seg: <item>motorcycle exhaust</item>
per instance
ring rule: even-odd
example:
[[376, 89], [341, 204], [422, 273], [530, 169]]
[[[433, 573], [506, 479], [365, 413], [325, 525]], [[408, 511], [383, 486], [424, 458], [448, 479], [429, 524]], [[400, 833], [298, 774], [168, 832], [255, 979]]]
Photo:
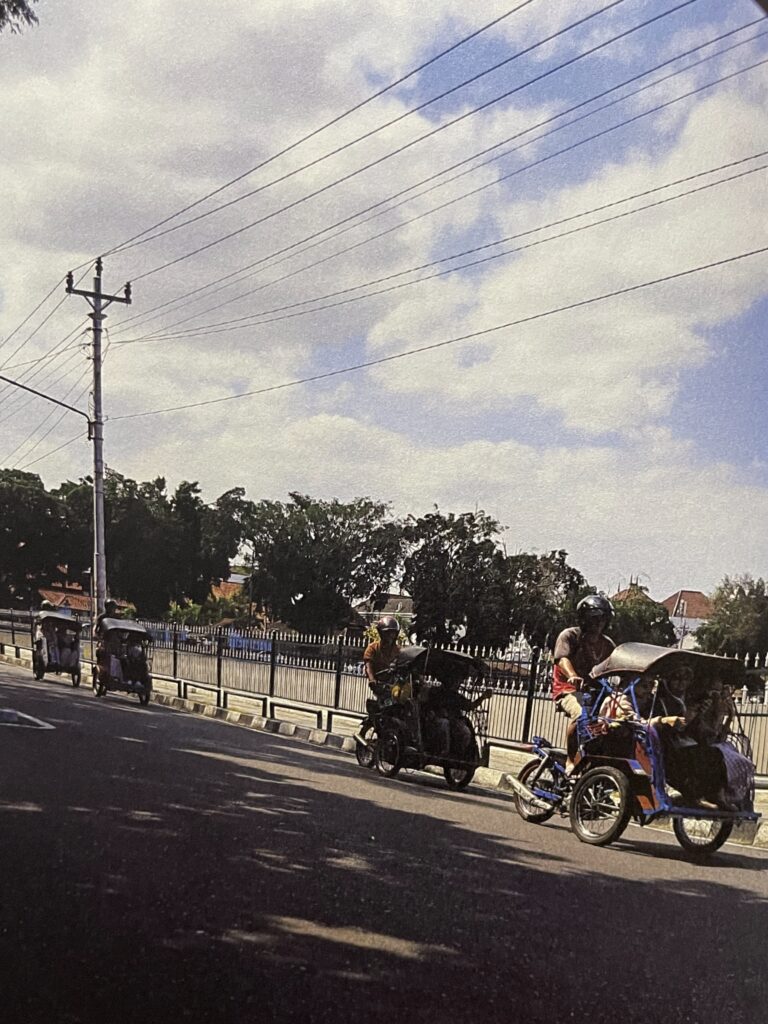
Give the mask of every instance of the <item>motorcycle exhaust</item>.
[[518, 795], [528, 803], [542, 810], [553, 810], [553, 805], [539, 798], [517, 778], [508, 774], [504, 776], [505, 783]]
[[359, 745], [364, 747], [368, 749], [372, 749], [371, 744], [367, 741], [359, 734], [354, 734], [353, 738]]

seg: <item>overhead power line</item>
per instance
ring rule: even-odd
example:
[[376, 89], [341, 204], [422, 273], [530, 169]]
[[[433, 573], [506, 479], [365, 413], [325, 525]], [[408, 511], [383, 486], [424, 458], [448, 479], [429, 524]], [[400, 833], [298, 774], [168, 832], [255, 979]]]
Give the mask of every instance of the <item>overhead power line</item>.
[[[54, 416], [54, 411], [50, 410], [36, 426], [9, 454], [5, 456], [3, 461], [7, 463], [20, 451], [25, 447], [28, 443], [45, 425]], [[19, 456], [12, 468], [18, 468], [18, 463], [28, 458], [32, 453], [50, 434], [69, 412], [66, 408], [58, 418], [24, 455], [23, 457]], [[75, 391], [90, 374], [90, 370], [86, 370], [68, 389], [62, 397], [66, 399]], [[90, 385], [88, 383], [85, 388], [80, 390], [73, 401], [79, 402], [89, 390]]]
[[[469, 191], [444, 202], [409, 219], [316, 261], [275, 280], [231, 298], [228, 302], [221, 302], [157, 329], [137, 340], [148, 340], [162, 336], [171, 329], [261, 290], [273, 284], [361, 247], [465, 199], [497, 185], [522, 173], [578, 148], [586, 144], [690, 97], [713, 86], [768, 62], [767, 58], [762, 61], [704, 84], [679, 96], [626, 119], [511, 171]], [[524, 148], [528, 143], [516, 148]]]
[[[85, 320], [79, 323], [62, 338], [37, 358], [28, 362], [22, 373], [18, 375], [17, 379], [28, 382], [36, 381], [41, 384], [44, 379], [48, 379], [53, 373], [60, 372], [62, 363], [56, 366], [53, 365], [63, 358], [68, 362], [77, 354], [80, 348], [79, 344], [70, 344], [71, 339], [83, 331]], [[9, 388], [5, 384], [0, 390], [0, 395]], [[7, 371], [11, 369], [12, 364], [1, 367]], [[3, 410], [7, 409], [7, 402], [3, 401]]]
[[[768, 163], [667, 197], [560, 232], [556, 234], [441, 270], [435, 273], [322, 305], [302, 310], [296, 308], [314, 302], [320, 302], [379, 284], [484, 250], [514, 239], [539, 232], [552, 225], [542, 226], [502, 238], [388, 275], [329, 293], [231, 320], [207, 325], [194, 330], [163, 334], [142, 339], [126, 340], [115, 344], [124, 344], [206, 337], [267, 325], [301, 316], [309, 315], [430, 281], [463, 270], [474, 267], [634, 215], [743, 178], [768, 168]], [[680, 179], [562, 219], [555, 224], [579, 219], [597, 212], [711, 173], [756, 158], [752, 156], [732, 163]], [[263, 316], [269, 319], [259, 320], [254, 319]], [[757, 156], [766, 156], [767, 150]]]
[[[108, 250], [101, 255], [110, 255], [126, 249], [139, 239], [207, 201], [310, 140], [397, 87], [443, 58], [534, 2], [534, 0], [524, 0], [457, 41], [393, 81], [384, 86], [349, 108], [245, 171], [161, 220]], [[91, 266], [92, 259], [74, 269], [78, 270], [85, 266]]]
[[[136, 245], [142, 245], [188, 226], [252, 197], [305, 171], [312, 168], [393, 126], [475, 82], [539, 48], [611, 9], [622, 4], [626, 0], [612, 0], [607, 5], [573, 22], [547, 37], [489, 66], [476, 74], [407, 110], [376, 127], [371, 129], [311, 160], [229, 201], [155, 234], [146, 237], [132, 245], [125, 246], [119, 251], [124, 252]], [[697, 0], [685, 0], [683, 6]]]
[[59, 278], [49, 292], [27, 316], [23, 319], [19, 325], [15, 328], [4, 338], [0, 342], [0, 349], [2, 349], [34, 315], [48, 300], [58, 289], [64, 278]]
[[[767, 33], [768, 29], [701, 58], [690, 64], [551, 129], [509, 150], [493, 153], [503, 146], [586, 106], [671, 64], [764, 20], [758, 17], [752, 21], [714, 37], [552, 115], [409, 186], [308, 235], [212, 281], [120, 321], [114, 333], [121, 333], [138, 320], [157, 319], [153, 315], [212, 289], [216, 291], [242, 281], [347, 233], [418, 198], [422, 197], [486, 166], [513, 154], [545, 138], [690, 70], [699, 65], [747, 44]], [[158, 333], [226, 306], [370, 243], [486, 188], [494, 187], [500, 179], [496, 178], [491, 182], [360, 241], [302, 266], [274, 279], [201, 310], [152, 332]], [[489, 153], [494, 155], [442, 181], [435, 180]], [[514, 172], [519, 173], [551, 158], [547, 155]], [[327, 238], [321, 237], [339, 226], [344, 228]], [[557, 155], [568, 153], [575, 146], [570, 146], [558, 151]], [[425, 185], [431, 186], [413, 195], [407, 195]], [[313, 243], [296, 252], [299, 247], [308, 241]], [[611, 129], [622, 127], [625, 121]], [[239, 282], [232, 279], [242, 275]]]
[[60, 445], [35, 459], [30, 462], [24, 463], [20, 468], [21, 471], [26, 471], [32, 466], [59, 452], [73, 443], [78, 440], [82, 440], [83, 436], [81, 432], [64, 442]]
[[488, 335], [506, 329], [534, 322], [556, 314], [582, 308], [616, 297], [633, 293], [653, 286], [687, 277], [703, 271], [724, 266], [768, 252], [767, 246], [712, 262], [567, 304], [460, 336], [432, 343], [374, 359], [243, 393], [140, 412], [111, 417], [112, 421], [128, 420], [204, 407], [229, 402], [312, 383], [439, 349]]
[[[39, 331], [55, 314], [66, 300], [67, 296], [65, 295], [46, 316], [0, 365], [0, 369], [7, 368], [12, 360], [17, 354], [23, 348], [32, 340]], [[44, 304], [53, 293], [53, 289], [38, 305], [28, 317], [22, 323], [26, 323]], [[57, 282], [56, 289], [61, 284], [62, 278]], [[85, 272], [78, 280], [78, 283], [85, 276]], [[12, 335], [16, 333], [19, 328], [16, 328]]]
[[[454, 117], [435, 128], [317, 189], [241, 227], [192, 250], [163, 263], [141, 274], [130, 275], [134, 282], [144, 279], [232, 239], [257, 226], [324, 193], [370, 169], [377, 166], [462, 121], [494, 105], [527, 87], [534, 84], [621, 39], [693, 3], [699, 0], [683, 0], [679, 4], [632, 27], [589, 49], [477, 106]], [[596, 13], [601, 13], [622, 0], [614, 0], [614, 2]], [[561, 34], [573, 27], [572, 24], [555, 35]]]

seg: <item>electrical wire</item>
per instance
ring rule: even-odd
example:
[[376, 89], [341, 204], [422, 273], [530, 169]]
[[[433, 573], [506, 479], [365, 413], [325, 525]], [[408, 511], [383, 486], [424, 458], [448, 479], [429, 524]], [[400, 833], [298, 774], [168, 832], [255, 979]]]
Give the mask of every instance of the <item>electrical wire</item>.
[[[508, 57], [492, 65], [458, 84], [403, 112], [397, 116], [312, 160], [277, 177], [238, 197], [165, 230], [149, 236], [133, 244], [142, 245], [188, 226], [263, 192], [274, 185], [279, 184], [347, 150], [361, 142], [368, 140], [382, 131], [421, 111], [486, 76], [541, 47], [611, 9], [625, 2], [625, 0], [612, 0], [607, 5], [559, 30], [551, 35]], [[698, 0], [685, 0], [680, 6], [685, 6]], [[124, 246], [120, 251], [124, 252], [134, 246]]]
[[523, 0], [523, 2], [503, 13], [403, 75], [370, 95], [350, 108], [301, 137], [246, 171], [179, 210], [108, 250], [104, 255], [111, 255], [131, 247], [131, 243], [189, 211], [300, 146], [403, 83], [468, 42], [494, 27], [507, 18], [531, 4], [535, 0]]
[[[17, 347], [5, 360], [0, 366], [0, 369], [5, 368], [21, 349], [25, 347], [39, 331], [51, 318], [60, 308], [69, 296], [65, 291], [65, 294], [51, 311]], [[48, 296], [37, 306], [35, 311], [41, 307], [54, 292], [58, 284], [48, 294]], [[86, 275], [87, 271], [80, 276], [77, 283], [79, 284]], [[29, 320], [33, 314], [31, 314], [25, 320]]]
[[0, 349], [2, 349], [34, 315], [48, 300], [65, 280], [62, 276], [54, 285], [49, 292], [27, 316], [21, 322], [13, 331], [0, 341]]
[[[749, 43], [767, 33], [768, 29], [697, 60], [691, 64], [552, 129], [506, 152], [497, 153], [492, 157], [387, 208], [383, 206], [464, 165], [566, 115], [693, 53], [765, 20], [758, 18], [681, 53], [557, 113], [508, 137], [381, 200], [299, 240], [264, 256], [249, 264], [170, 300], [120, 320], [115, 330], [116, 334], [126, 330], [129, 324], [158, 318], [154, 314], [200, 294], [218, 285], [229, 287], [338, 237], [427, 194], [566, 128], [658, 85], [701, 64]], [[476, 194], [475, 190], [465, 194], [347, 247], [343, 248], [248, 291], [241, 293], [159, 329], [164, 330], [203, 315], [316, 267], [369, 243], [435, 212], [467, 196]], [[377, 211], [356, 224], [352, 223], [329, 238], [321, 238], [297, 253], [292, 250], [372, 211]], [[493, 187], [499, 179], [495, 179], [482, 187]], [[537, 160], [526, 167], [535, 167], [541, 161]], [[233, 281], [239, 274], [243, 274], [239, 281]], [[566, 147], [561, 153], [567, 153], [570, 147]], [[263, 265], [274, 259], [268, 266]]]
[[[24, 391], [20, 391], [20, 395], [24, 400], [11, 411], [4, 415], [0, 422], [5, 422], [11, 419], [16, 420], [23, 414], [23, 410], [41, 397], [45, 397], [45, 395], [25, 395]], [[77, 372], [79, 368], [75, 366], [59, 380], [59, 387], [72, 372]], [[40, 381], [39, 384], [45, 383], [45, 381]], [[39, 428], [37, 426], [33, 433]], [[8, 459], [10, 456], [6, 456]]]
[[[411, 281], [402, 282], [360, 295], [308, 309], [272, 316], [312, 302], [319, 302], [363, 288], [369, 287], [495, 246], [521, 235], [512, 235], [420, 265], [340, 290], [240, 318], [207, 325], [194, 331], [173, 333], [145, 339], [144, 343], [151, 341], [206, 337], [271, 324], [300, 316], [309, 315], [430, 281], [457, 272], [471, 268], [554, 241], [673, 202], [715, 187], [741, 179], [768, 168], [767, 163], [720, 180], [695, 187], [673, 196], [666, 197], [556, 234], [439, 271]], [[585, 216], [596, 211], [590, 210], [565, 219], [570, 220]], [[634, 195], [607, 205], [613, 206], [632, 200]], [[526, 235], [545, 229], [540, 227], [521, 233]], [[269, 319], [246, 323], [260, 316], [268, 316]], [[648, 191], [658, 191], [671, 186], [667, 184]], [[115, 344], [129, 344], [129, 339]], [[697, 177], [712, 171], [707, 171], [691, 177]]]
[[[462, 113], [412, 140], [317, 189], [235, 230], [140, 274], [129, 275], [134, 283], [167, 269], [242, 234], [263, 223], [318, 196], [403, 152], [466, 119], [494, 105], [527, 87], [534, 84], [621, 39], [699, 0], [683, 0], [678, 5], [600, 43], [560, 64], [469, 110]], [[599, 13], [609, 8], [603, 8]], [[613, 0], [614, 4], [620, 0]]]
[[[85, 320], [74, 328], [36, 360], [32, 362], [17, 379], [21, 382], [31, 383], [36, 380], [39, 384], [50, 378], [53, 373], [60, 372], [61, 364], [57, 367], [53, 367], [54, 363], [63, 358], [67, 364], [80, 350], [80, 344], [72, 345], [68, 343], [77, 332], [84, 333], [83, 328]], [[3, 410], [8, 411], [9, 401], [13, 403], [14, 399], [3, 401]], [[12, 385], [4, 384], [0, 389], [0, 394], [10, 389]]]
[[201, 401], [112, 417], [110, 421], [123, 421], [204, 407], [269, 393], [323, 380], [402, 359], [421, 353], [440, 349], [506, 329], [534, 322], [556, 314], [586, 307], [605, 300], [633, 293], [649, 287], [684, 278], [703, 271], [733, 264], [741, 260], [768, 252], [767, 246], [708, 263], [564, 305], [453, 338], [432, 343], [374, 359], [236, 395], [229, 395]]
[[[51, 410], [21, 442], [2, 460], [8, 462], [26, 445], [54, 414], [56, 410]], [[18, 463], [27, 459], [32, 453], [58, 425], [64, 417], [70, 414], [70, 410], [64, 410], [58, 418], [24, 455], [18, 457], [12, 468], [18, 468]], [[75, 389], [81, 384], [83, 380], [90, 376], [90, 372], [88, 368], [71, 386], [62, 397], [63, 400], [68, 398]], [[86, 394], [90, 387], [90, 383], [76, 395], [75, 404]]]
[[[736, 75], [752, 69], [766, 62], [766, 60], [705, 84], [680, 96], [642, 112], [581, 140], [529, 163], [472, 190], [449, 200], [418, 215], [370, 237], [329, 255], [318, 261], [283, 276], [285, 279], [313, 266], [317, 266], [331, 259], [356, 249], [372, 241], [385, 236], [407, 225], [431, 215], [468, 197], [483, 191], [519, 174], [592, 141], [650, 114], [654, 113]], [[173, 328], [246, 296], [278, 282], [274, 280], [231, 299], [195, 313], [149, 333], [149, 335], [136, 340], [150, 340], [163, 334]]]
[[62, 450], [78, 440], [82, 440], [83, 436], [82, 431], [76, 435], [50, 451], [39, 457], [31, 461], [24, 464], [20, 467], [20, 471], [26, 471], [32, 466], [46, 459]]

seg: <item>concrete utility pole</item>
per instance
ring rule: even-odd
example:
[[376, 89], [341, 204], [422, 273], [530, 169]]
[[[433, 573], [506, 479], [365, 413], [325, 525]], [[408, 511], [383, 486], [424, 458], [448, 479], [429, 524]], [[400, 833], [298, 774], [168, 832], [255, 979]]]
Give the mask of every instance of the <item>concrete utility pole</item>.
[[75, 288], [73, 273], [67, 274], [66, 293], [84, 296], [92, 309], [91, 317], [93, 324], [93, 390], [94, 410], [92, 424], [94, 464], [94, 551], [96, 614], [103, 613], [106, 596], [106, 571], [105, 548], [103, 430], [102, 386], [101, 379], [102, 354], [101, 343], [102, 322], [106, 317], [102, 311], [113, 302], [131, 304], [131, 287], [129, 283], [125, 284], [123, 296], [105, 295], [102, 291], [102, 258], [96, 260], [93, 292]]

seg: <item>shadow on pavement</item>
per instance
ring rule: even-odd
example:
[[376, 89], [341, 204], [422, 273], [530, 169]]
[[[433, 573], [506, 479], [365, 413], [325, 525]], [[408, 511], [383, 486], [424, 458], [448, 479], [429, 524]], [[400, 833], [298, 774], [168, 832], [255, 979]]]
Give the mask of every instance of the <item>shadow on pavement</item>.
[[[0, 733], [0, 871], [4, 892], [0, 912], [0, 974], [4, 1022], [151, 1024], [168, 1018], [204, 1022], [284, 1021], [533, 1022], [580, 1018], [597, 1024], [662, 1020], [746, 1024], [762, 1018], [767, 992], [764, 969], [765, 899], [742, 886], [719, 881], [716, 866], [667, 878], [654, 865], [680, 854], [646, 833], [634, 847], [638, 877], [617, 877], [613, 869], [626, 862], [618, 849], [599, 851], [591, 868], [580, 862], [576, 839], [566, 856], [540, 849], [541, 830], [528, 828], [524, 845], [510, 838], [506, 810], [477, 799], [473, 814], [488, 814], [487, 835], [451, 818], [468, 798], [427, 782], [414, 785], [377, 779], [343, 759], [262, 733], [249, 733], [130, 704], [110, 706], [79, 695], [37, 698], [37, 713], [60, 726], [41, 734], [12, 728]], [[728, 852], [722, 863], [752, 869], [759, 860]], [[14, 704], [4, 685], [2, 705]]]

